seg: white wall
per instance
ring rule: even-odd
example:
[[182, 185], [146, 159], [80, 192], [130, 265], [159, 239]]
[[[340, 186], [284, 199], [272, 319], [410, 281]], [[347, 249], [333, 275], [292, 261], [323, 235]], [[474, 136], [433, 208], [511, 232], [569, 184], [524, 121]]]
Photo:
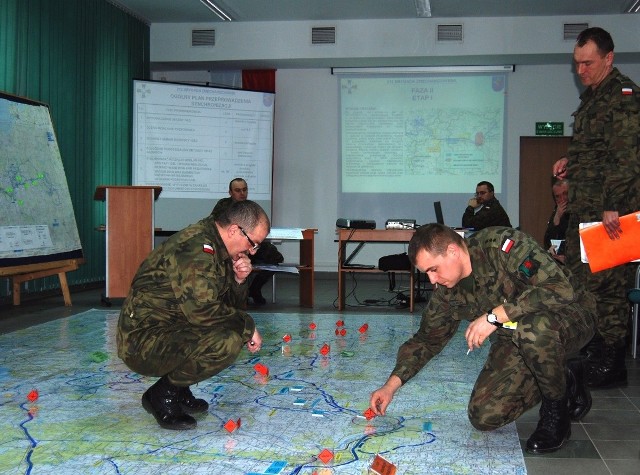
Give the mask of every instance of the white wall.
[[[465, 38], [465, 44], [451, 54], [476, 55], [476, 65], [481, 58], [488, 62], [494, 50], [498, 54], [526, 53], [508, 80], [505, 187], [499, 198], [505, 206], [513, 224], [519, 224], [519, 138], [535, 135], [535, 122], [546, 121], [564, 122], [566, 136], [571, 134], [572, 114], [579, 102], [580, 88], [575, 79], [571, 63], [572, 42], [558, 40], [563, 21], [585, 21], [607, 28], [615, 38], [617, 58], [628, 61], [618, 65], [621, 71], [640, 83], [640, 61], [628, 63], [640, 49], [640, 15], [620, 15], [588, 19], [562, 18], [498, 19], [466, 19], [465, 30], [469, 36], [487, 37], [486, 44]], [[317, 271], [335, 271], [337, 267], [337, 245], [334, 241], [337, 215], [338, 139], [338, 97], [337, 80], [328, 67], [278, 67], [276, 79], [273, 200], [273, 225], [280, 227], [318, 227], [315, 258]], [[254, 29], [249, 39], [253, 47], [244, 44], [220, 51], [209, 53], [209, 60], [220, 59], [224, 62], [238, 53], [235, 59], [265, 57], [313, 58], [308, 42], [297, 44], [292, 35], [306, 33], [308, 25], [251, 24]], [[396, 37], [390, 46], [384, 46], [384, 38], [365, 32], [368, 46], [336, 47], [324, 48], [322, 55], [341, 57], [374, 54], [377, 45], [383, 63], [385, 54], [400, 54], [400, 39], [407, 35], [416, 41], [404, 47], [408, 57], [423, 53], [423, 49], [437, 48], [411, 33], [403, 32], [407, 25], [423, 29], [425, 24], [412, 21], [397, 22]], [[204, 50], [193, 51], [183, 45], [192, 25], [152, 25], [152, 61], [176, 61], [196, 62], [206, 60]], [[378, 256], [405, 251], [402, 245], [368, 245], [354, 262], [377, 264]], [[459, 224], [463, 209], [450, 209], [443, 203], [446, 222]], [[267, 35], [275, 25], [282, 28], [275, 43], [261, 44], [256, 37]], [[283, 244], [285, 259], [293, 261], [297, 260], [297, 250], [294, 244]], [[156, 65], [154, 78], [166, 77], [168, 81], [177, 80], [172, 72]], [[338, 38], [352, 28], [357, 29], [352, 21], [338, 29]], [[225, 28], [223, 38], [231, 34], [230, 25], [216, 24], [215, 29]], [[188, 81], [189, 73], [174, 73], [182, 81]], [[452, 56], [440, 57], [441, 63], [451, 63]], [[190, 71], [199, 80], [205, 74], [201, 71]], [[365, 29], [381, 25], [357, 24], [358, 28]], [[247, 23], [236, 27], [246, 34]], [[384, 25], [384, 32], [388, 39], [390, 26]]]

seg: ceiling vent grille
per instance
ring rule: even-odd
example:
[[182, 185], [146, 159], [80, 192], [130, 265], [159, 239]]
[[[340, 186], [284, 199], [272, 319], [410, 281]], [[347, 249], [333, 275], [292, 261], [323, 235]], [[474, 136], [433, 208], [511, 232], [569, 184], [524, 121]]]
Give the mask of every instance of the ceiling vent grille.
[[446, 25], [438, 24], [437, 27], [437, 41], [442, 42], [463, 42], [463, 24], [450, 24]]
[[311, 34], [312, 44], [335, 44], [336, 40], [336, 27], [313, 27]]
[[578, 38], [579, 33], [588, 28], [590, 24], [586, 23], [565, 23], [563, 26], [563, 32], [564, 40], [574, 40]]
[[192, 46], [215, 46], [215, 29], [208, 29], [206, 30], [192, 30]]

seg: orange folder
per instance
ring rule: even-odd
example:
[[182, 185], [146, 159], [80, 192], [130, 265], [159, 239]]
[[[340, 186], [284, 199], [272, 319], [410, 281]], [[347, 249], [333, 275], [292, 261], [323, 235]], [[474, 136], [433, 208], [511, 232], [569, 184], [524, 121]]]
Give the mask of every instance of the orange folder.
[[620, 217], [622, 232], [619, 239], [610, 239], [602, 223], [596, 224], [579, 230], [580, 236], [589, 265], [592, 273], [611, 268], [623, 264], [631, 262], [640, 258], [640, 211]]

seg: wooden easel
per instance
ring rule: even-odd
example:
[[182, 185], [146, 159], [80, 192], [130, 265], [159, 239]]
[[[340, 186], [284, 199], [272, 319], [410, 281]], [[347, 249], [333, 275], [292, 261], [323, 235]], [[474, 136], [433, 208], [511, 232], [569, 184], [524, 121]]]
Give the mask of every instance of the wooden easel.
[[13, 305], [16, 306], [20, 305], [20, 286], [23, 282], [39, 278], [47, 277], [57, 274], [59, 278], [61, 288], [64, 299], [65, 306], [71, 306], [72, 304], [67, 280], [66, 276], [66, 272], [77, 270], [79, 266], [85, 262], [85, 258], [70, 259], [40, 263], [6, 267], [0, 267], [0, 277], [7, 277], [12, 279], [13, 297]]

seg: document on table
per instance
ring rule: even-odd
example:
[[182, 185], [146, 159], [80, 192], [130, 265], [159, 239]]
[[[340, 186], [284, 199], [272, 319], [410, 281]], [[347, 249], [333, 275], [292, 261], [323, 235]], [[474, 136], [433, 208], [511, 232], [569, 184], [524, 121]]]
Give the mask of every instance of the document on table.
[[270, 232], [266, 239], [272, 240], [276, 240], [280, 239], [285, 240], [303, 240], [303, 228], [271, 228]]
[[269, 265], [266, 264], [262, 265], [252, 265], [253, 269], [266, 271], [290, 273], [299, 274], [299, 270], [296, 266], [286, 265], [280, 266], [282, 265]]

